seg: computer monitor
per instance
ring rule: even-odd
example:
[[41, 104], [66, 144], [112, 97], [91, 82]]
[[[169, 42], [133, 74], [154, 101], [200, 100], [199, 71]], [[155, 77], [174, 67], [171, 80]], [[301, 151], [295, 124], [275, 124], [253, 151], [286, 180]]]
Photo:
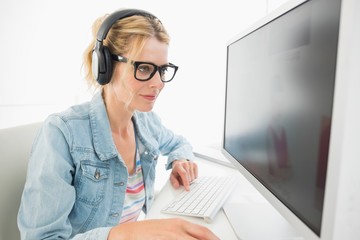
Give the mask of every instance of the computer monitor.
[[[334, 134], [340, 135], [343, 130], [341, 115], [341, 106], [344, 101], [343, 86], [346, 77], [354, 79], [354, 75], [349, 77], [341, 67], [345, 65], [341, 57], [347, 47], [340, 44], [341, 34], [349, 35], [349, 31], [344, 27], [346, 14], [355, 15], [343, 11], [351, 9], [351, 4], [359, 6], [356, 1], [336, 0], [295, 0], [288, 3], [230, 41], [227, 46], [226, 86], [224, 128], [222, 152], [243, 174], [253, 185], [297, 231], [304, 239], [333, 239], [335, 211], [336, 207], [334, 201], [338, 187], [334, 181], [329, 179], [329, 170], [336, 176], [339, 159], [336, 159], [339, 141], [335, 139]], [[261, 226], [253, 226], [253, 232], [262, 231]], [[243, 213], [239, 212], [235, 216], [243, 217]], [[331, 159], [335, 164], [329, 165]], [[266, 239], [277, 239], [270, 236]], [[239, 211], [233, 207], [231, 211]], [[244, 226], [234, 226], [235, 229]], [[341, 6], [346, 3], [344, 10]]]

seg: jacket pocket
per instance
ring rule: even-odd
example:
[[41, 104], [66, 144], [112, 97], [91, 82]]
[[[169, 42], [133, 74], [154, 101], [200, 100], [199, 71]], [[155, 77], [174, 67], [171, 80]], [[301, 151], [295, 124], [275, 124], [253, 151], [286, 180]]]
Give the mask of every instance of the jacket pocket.
[[75, 182], [76, 190], [76, 198], [80, 201], [92, 205], [96, 205], [100, 203], [104, 197], [107, 179], [109, 178], [110, 168], [109, 163], [91, 161], [89, 160], [82, 160], [80, 163], [80, 167], [79, 176]]

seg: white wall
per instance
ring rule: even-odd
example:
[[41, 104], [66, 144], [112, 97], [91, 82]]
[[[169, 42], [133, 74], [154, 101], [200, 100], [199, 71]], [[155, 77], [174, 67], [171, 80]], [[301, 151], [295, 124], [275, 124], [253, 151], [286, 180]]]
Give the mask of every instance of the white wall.
[[221, 141], [225, 76], [226, 44], [228, 40], [286, 0], [246, 0], [236, 1], [232, 0], [212, 1], [170, 1], [161, 0], [155, 1], [141, 0], [137, 1], [125, 0], [121, 1], [107, 0], [102, 1], [84, 0], [73, 1], [67, 0], [16, 0], [8, 1], [0, 0], [0, 27], [1, 31], [0, 50], [0, 128], [4, 128], [41, 120], [51, 113], [63, 110], [69, 106], [91, 98], [81, 74], [82, 54], [91, 37], [91, 24], [97, 17], [123, 7], [141, 8], [150, 11], [159, 17], [167, 28], [172, 38], [169, 59], [181, 67], [173, 83], [168, 84], [160, 97], [155, 109], [168, 127], [185, 136], [194, 143], [208, 144]]

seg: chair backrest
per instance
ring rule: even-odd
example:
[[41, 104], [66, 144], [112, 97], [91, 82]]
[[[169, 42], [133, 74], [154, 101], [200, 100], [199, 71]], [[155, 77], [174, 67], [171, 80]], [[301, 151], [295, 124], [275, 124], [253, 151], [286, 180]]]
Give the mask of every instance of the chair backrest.
[[31, 147], [37, 132], [41, 125], [41, 122], [4, 129], [0, 129], [0, 160], [1, 162], [0, 177], [0, 240], [12, 240], [21, 239], [17, 225], [17, 216], [22, 193], [26, 177], [27, 164], [31, 149]]

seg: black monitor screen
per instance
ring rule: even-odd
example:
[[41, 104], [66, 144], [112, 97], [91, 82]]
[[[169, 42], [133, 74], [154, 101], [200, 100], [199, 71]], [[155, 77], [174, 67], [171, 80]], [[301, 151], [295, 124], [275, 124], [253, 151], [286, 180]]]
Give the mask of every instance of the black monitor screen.
[[283, 203], [316, 233], [320, 234], [330, 135], [335, 79], [340, 10], [340, 0], [312, 0], [304, 3], [245, 36], [228, 45], [225, 121], [223, 148], [255, 177]]

